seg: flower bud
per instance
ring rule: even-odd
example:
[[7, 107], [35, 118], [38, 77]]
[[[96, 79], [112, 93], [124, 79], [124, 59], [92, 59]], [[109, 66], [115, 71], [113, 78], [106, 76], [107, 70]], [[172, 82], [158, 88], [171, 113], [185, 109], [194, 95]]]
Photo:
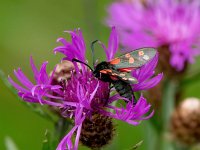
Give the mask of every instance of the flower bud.
[[[57, 66], [53, 76], [53, 80], [52, 83], [53, 85], [60, 84], [62, 84], [60, 83], [64, 80], [66, 81], [70, 79], [71, 77], [71, 71], [74, 70], [74, 66], [72, 62], [67, 60], [62, 61], [61, 63], [57, 64]], [[52, 74], [52, 73], [53, 72], [49, 73]]]
[[187, 99], [180, 103], [180, 104], [174, 111], [172, 115], [171, 122], [171, 131], [173, 135], [174, 138], [179, 142], [187, 146], [190, 145], [195, 145], [199, 143], [200, 141], [200, 100], [196, 98], [187, 98]]
[[[70, 80], [71, 76], [71, 72], [74, 70], [74, 66], [72, 62], [67, 60], [62, 61], [61, 63], [57, 64], [55, 71], [53, 75], [53, 78], [51, 84], [54, 85], [58, 85], [65, 86], [67, 85], [67, 81]], [[61, 117], [62, 117], [61, 111], [58, 107], [50, 106], [49, 105], [49, 109], [54, 113]], [[54, 93], [52, 93], [56, 96], [58, 94]], [[51, 77], [52, 73], [52, 71], [50, 74]], [[63, 88], [64, 90], [64, 87]]]

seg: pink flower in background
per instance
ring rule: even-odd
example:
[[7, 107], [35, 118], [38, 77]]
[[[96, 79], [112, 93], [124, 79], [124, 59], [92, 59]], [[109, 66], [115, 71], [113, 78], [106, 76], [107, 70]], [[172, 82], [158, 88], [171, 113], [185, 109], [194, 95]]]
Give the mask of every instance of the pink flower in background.
[[108, 7], [109, 16], [107, 19], [107, 24], [118, 26], [121, 39], [121, 43], [124, 47], [134, 49], [147, 46], [158, 47], [165, 45], [168, 45], [171, 54], [170, 63], [177, 71], [181, 71], [183, 69], [186, 62], [193, 63], [194, 61], [194, 57], [200, 54], [200, 40], [199, 42], [200, 34], [200, 0], [191, 0], [193, 1], [185, 0], [180, 1], [176, 0], [147, 0], [143, 3], [139, 0], [133, 0], [129, 2], [115, 2]]

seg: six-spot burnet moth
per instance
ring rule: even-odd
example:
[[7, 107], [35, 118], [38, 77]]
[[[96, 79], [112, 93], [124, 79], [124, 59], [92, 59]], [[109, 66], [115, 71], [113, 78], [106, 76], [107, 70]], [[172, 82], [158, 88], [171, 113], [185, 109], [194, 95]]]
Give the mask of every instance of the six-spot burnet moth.
[[[98, 64], [94, 68], [94, 70], [87, 64], [79, 60], [74, 58], [72, 61], [79, 62], [86, 65], [87, 66], [91, 69], [95, 77], [102, 81], [112, 83], [116, 90], [120, 95], [121, 96], [130, 100], [135, 99], [131, 84], [136, 84], [138, 83], [137, 79], [132, 76], [130, 74], [133, 69], [137, 69], [143, 66], [144, 65], [153, 58], [154, 58], [157, 52], [154, 48], [150, 48], [146, 47], [148, 48], [142, 48], [134, 50], [128, 53], [126, 53], [108, 62], [107, 61], [103, 61]], [[93, 45], [98, 41], [94, 41], [91, 46], [92, 50], [93, 52], [94, 50]]]

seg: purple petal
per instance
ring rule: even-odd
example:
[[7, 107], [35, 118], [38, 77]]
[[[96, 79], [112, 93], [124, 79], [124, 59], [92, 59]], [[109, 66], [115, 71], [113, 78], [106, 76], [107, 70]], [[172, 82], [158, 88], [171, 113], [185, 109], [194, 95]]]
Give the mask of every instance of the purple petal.
[[[79, 126], [74, 126], [71, 130], [61, 141], [57, 147], [56, 150], [68, 150], [66, 149], [71, 150], [77, 150], [73, 148], [73, 145], [71, 139], [73, 135], [73, 134], [78, 127]], [[66, 148], [66, 144], [67, 146], [69, 148]]]
[[12, 80], [13, 79], [8, 76], [8, 80], [12, 85], [13, 86], [19, 91], [24, 92], [30, 92], [28, 90], [20, 86]]
[[32, 88], [34, 86], [27, 78], [22, 72], [20, 68], [19, 67], [17, 71], [15, 70], [14, 69], [14, 73], [17, 78], [22, 84], [28, 88]]
[[118, 37], [115, 27], [112, 27], [112, 30], [110, 34], [108, 45], [108, 49], [105, 50], [107, 50], [106, 55], [107, 53], [107, 61], [109, 61], [114, 58], [115, 55], [118, 49]]
[[118, 37], [115, 27], [112, 27], [112, 28], [109, 39], [108, 44], [108, 48], [106, 48], [106, 47], [103, 43], [99, 41], [99, 42], [104, 50], [106, 54], [107, 60], [108, 61], [109, 61], [114, 58], [114, 56], [116, 53], [118, 49], [118, 43], [119, 45], [118, 41]]
[[156, 76], [148, 80], [138, 84], [132, 85], [134, 91], [148, 90], [149, 89], [155, 86], [160, 82], [163, 77], [163, 73], [161, 73]]
[[35, 80], [37, 80], [37, 78], [39, 74], [39, 72], [36, 67], [33, 60], [32, 55], [30, 58], [30, 63], [32, 68], [32, 72], [33, 70]]
[[44, 62], [41, 67], [39, 73], [38, 79], [38, 83], [42, 84], [43, 83], [48, 83], [49, 79], [46, 69], [46, 67], [48, 63], [49, 62]]

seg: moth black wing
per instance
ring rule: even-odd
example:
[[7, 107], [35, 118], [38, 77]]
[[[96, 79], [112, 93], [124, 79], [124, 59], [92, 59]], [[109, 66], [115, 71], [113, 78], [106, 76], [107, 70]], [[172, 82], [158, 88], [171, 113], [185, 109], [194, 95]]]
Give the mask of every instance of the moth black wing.
[[115, 66], [115, 68], [120, 70], [121, 68], [123, 71], [123, 68], [129, 69], [129, 70], [134, 68], [138, 68], [144, 65], [145, 64], [153, 58], [154, 58], [157, 52], [156, 49], [152, 48], [140, 48], [142, 49], [138, 49], [128, 53], [122, 55], [110, 61], [109, 63]]

